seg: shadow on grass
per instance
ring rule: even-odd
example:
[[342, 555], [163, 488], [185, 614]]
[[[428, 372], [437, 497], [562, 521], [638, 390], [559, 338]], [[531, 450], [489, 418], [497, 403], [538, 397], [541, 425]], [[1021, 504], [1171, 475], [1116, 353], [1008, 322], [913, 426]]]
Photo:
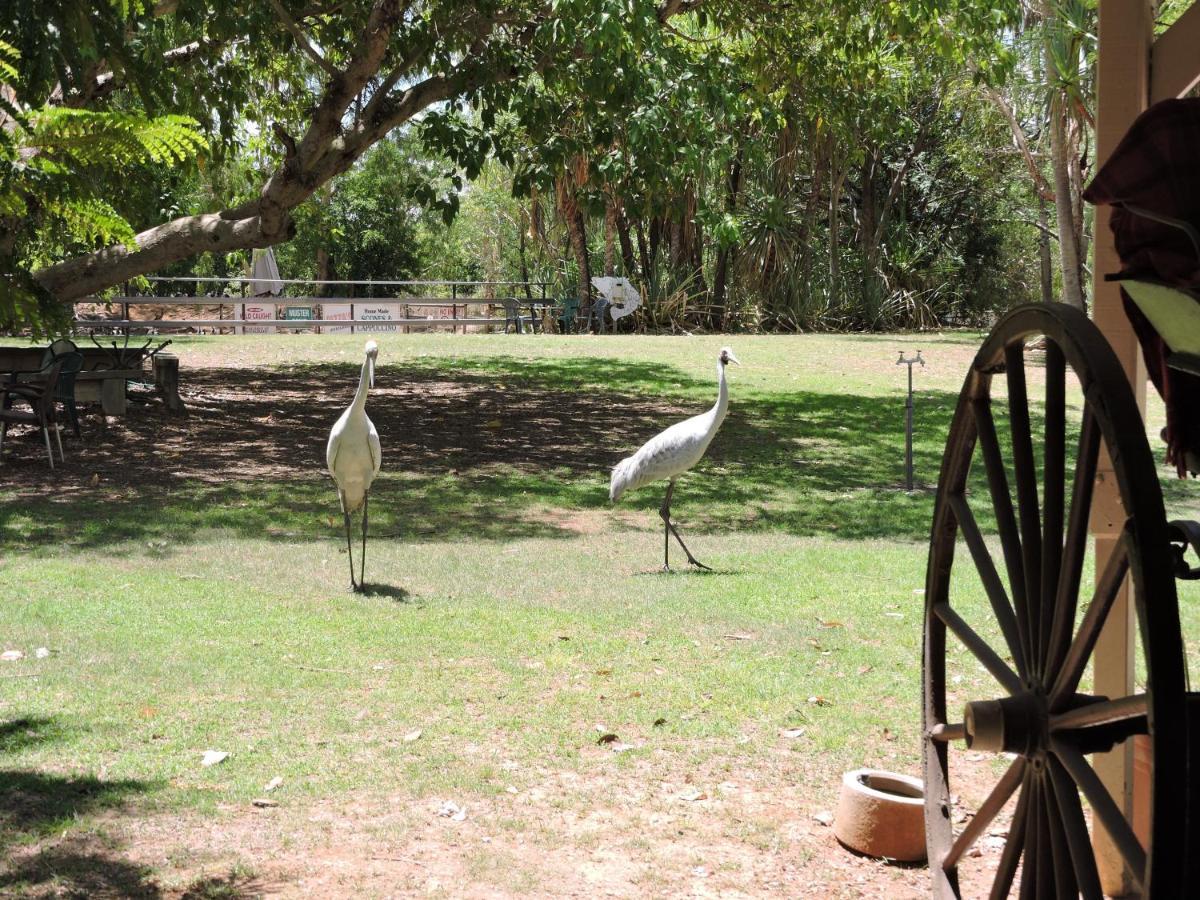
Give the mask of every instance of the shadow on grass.
[[10, 862], [7, 867], [0, 867], [0, 892], [7, 896], [26, 895], [84, 898], [131, 898], [135, 900], [154, 900], [168, 895], [184, 900], [246, 900], [263, 896], [267, 886], [253, 877], [233, 871], [226, 875], [201, 877], [189, 884], [182, 893], [166, 892], [160, 887], [152, 867], [121, 857], [96, 837], [72, 836]]
[[103, 780], [90, 776], [60, 776], [25, 770], [0, 770], [0, 847], [25, 837], [51, 833], [69, 825], [77, 816], [97, 811], [122, 808], [127, 797], [152, 790], [154, 786], [147, 782], [135, 780]]
[[23, 717], [0, 723], [0, 754], [14, 754], [41, 743], [59, 739], [65, 736], [64, 728], [56, 719], [44, 717]]
[[407, 602], [410, 595], [405, 589], [396, 586], [384, 584], [364, 582], [361, 586], [361, 595], [368, 597], [382, 597], [389, 598], [397, 602], [402, 603]]
[[52, 896], [67, 897], [81, 897], [158, 898], [162, 895], [150, 867], [123, 859], [98, 846], [99, 842], [67, 839], [16, 861], [7, 868], [0, 868], [0, 890], [10, 896], [32, 892], [36, 889], [49, 890]]
[[[69, 442], [67, 463], [50, 473], [30, 436], [6, 442], [6, 484], [0, 496], [0, 541], [20, 547], [99, 547], [167, 556], [208, 529], [279, 540], [339, 539], [341, 523], [332, 483], [324, 472], [324, 449], [329, 427], [352, 397], [359, 370], [347, 363], [267, 369], [204, 369], [185, 372], [187, 419], [170, 418], [156, 402], [138, 405], [102, 433], [89, 427], [82, 444]], [[601, 358], [555, 360], [499, 357], [381, 369], [367, 408], [383, 441], [383, 470], [371, 493], [372, 538], [413, 541], [571, 537], [579, 533], [549, 511], [607, 509], [608, 469], [665, 426], [709, 407], [716, 392], [711, 379], [696, 379], [671, 366]], [[729, 417], [695, 473], [685, 476], [676, 491], [676, 516], [687, 531], [772, 530], [791, 534], [925, 540], [932, 514], [932, 495], [903, 493], [903, 402], [901, 398], [795, 391], [784, 393], [740, 392], [735, 381]], [[917, 398], [915, 455], [917, 478], [930, 483], [936, 476], [956, 395], [929, 390]], [[622, 500], [625, 508], [656, 510], [664, 488], [652, 485]]]

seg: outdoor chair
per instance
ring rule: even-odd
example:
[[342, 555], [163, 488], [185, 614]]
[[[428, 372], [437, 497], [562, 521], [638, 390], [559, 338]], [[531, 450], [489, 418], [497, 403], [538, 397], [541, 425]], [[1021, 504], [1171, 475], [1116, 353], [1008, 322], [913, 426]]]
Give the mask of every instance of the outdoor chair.
[[84, 359], [73, 342], [66, 339], [58, 339], [50, 345], [42, 359], [43, 371], [56, 360], [62, 359], [64, 364], [61, 369], [55, 395], [55, 401], [61, 404], [73, 431], [74, 436], [78, 439], [81, 435], [76, 404], [75, 389], [76, 377], [83, 367]]
[[[60, 358], [51, 363], [44, 371], [44, 377], [36, 382], [4, 385], [0, 390], [0, 463], [3, 463], [3, 441], [10, 423], [30, 424], [41, 428], [46, 445], [50, 467], [54, 468], [53, 454], [50, 441], [50, 428], [53, 424], [61, 458], [65, 460], [55, 415], [55, 395], [61, 370], [65, 364], [65, 360]], [[13, 409], [11, 405], [14, 398], [22, 400], [29, 404], [30, 410]]]
[[560, 315], [558, 317], [559, 331], [564, 334], [572, 333], [578, 329], [578, 320], [580, 305], [580, 300], [576, 297], [567, 297], [563, 299]]

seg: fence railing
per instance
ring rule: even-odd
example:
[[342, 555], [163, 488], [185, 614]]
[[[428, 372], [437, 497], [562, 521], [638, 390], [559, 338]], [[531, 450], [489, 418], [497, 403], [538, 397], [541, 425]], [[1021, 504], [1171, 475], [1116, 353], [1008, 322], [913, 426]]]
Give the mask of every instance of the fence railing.
[[[528, 281], [343, 280], [274, 279], [200, 276], [179, 277], [155, 276], [146, 279], [157, 288], [154, 294], [126, 293], [106, 298], [88, 297], [73, 302], [76, 330], [113, 330], [124, 332], [149, 330], [210, 329], [247, 333], [315, 329], [325, 333], [389, 331], [450, 327], [453, 331], [470, 326], [536, 327], [536, 322], [561, 304], [548, 296], [549, 283]], [[217, 316], [134, 318], [133, 307], [217, 308]], [[282, 286], [281, 293], [252, 293], [257, 289], [277, 289]], [[202, 285], [217, 285], [217, 289], [203, 290]], [[91, 308], [81, 316], [79, 306]], [[493, 314], [502, 309], [503, 318]]]

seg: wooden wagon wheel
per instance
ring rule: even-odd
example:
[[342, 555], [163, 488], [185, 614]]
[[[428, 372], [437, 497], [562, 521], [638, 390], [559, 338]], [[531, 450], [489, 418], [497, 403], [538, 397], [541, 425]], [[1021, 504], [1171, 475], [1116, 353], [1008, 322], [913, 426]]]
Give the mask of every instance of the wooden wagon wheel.
[[[959, 897], [959, 863], [1015, 793], [1019, 796], [991, 887], [992, 897], [1007, 896], [1020, 866], [1020, 897], [1102, 897], [1081, 796], [1090, 806], [1091, 819], [1104, 825], [1146, 897], [1156, 884], [1164, 895], [1180, 888], [1184, 855], [1186, 744], [1183, 650], [1161, 490], [1134, 396], [1110, 346], [1084, 314], [1063, 305], [1022, 306], [1002, 319], [979, 351], [960, 396], [941, 470], [927, 574], [923, 674], [923, 717], [927, 843], [935, 897]], [[1145, 690], [1122, 698], [1088, 696], [1077, 692], [1098, 636], [1127, 573], [1135, 585]], [[1144, 847], [1086, 759], [1088, 754], [1107, 750], [1137, 734], [1149, 734], [1152, 748], [1151, 841]], [[1096, 588], [1079, 606], [1080, 585], [1088, 539], [1088, 518], [1101, 444], [1112, 459], [1126, 520], [1116, 549]], [[957, 835], [951, 789], [949, 741], [965, 739], [973, 754], [1009, 754], [1012, 762]], [[995, 680], [995, 691], [947, 717], [947, 634]], [[1026, 384], [1025, 343], [1041, 335], [1046, 339], [1044, 429], [1040, 461], [1031, 434], [1031, 406]], [[988, 600], [988, 613], [972, 626], [955, 606], [950, 581], [959, 537], [967, 550], [960, 565], [975, 568]], [[1078, 378], [1085, 398], [1074, 474], [1067, 470], [1066, 388], [1068, 368]], [[981, 516], [993, 523], [1001, 548], [994, 559], [969, 500], [968, 473], [977, 455], [986, 475], [987, 489], [974, 498]], [[1007, 382], [1007, 396], [991, 394], [996, 374]], [[1011, 439], [1003, 438], [995, 412], [1006, 413]]]

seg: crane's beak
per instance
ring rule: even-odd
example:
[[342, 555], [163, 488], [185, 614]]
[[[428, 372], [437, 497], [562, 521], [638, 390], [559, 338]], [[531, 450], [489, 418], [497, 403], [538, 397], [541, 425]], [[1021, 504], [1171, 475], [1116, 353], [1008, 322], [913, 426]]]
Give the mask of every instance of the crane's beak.
[[374, 357], [369, 357], [368, 364], [368, 383], [370, 388], [374, 388], [375, 374], [375, 361]]
[[740, 366], [741, 364], [740, 362], [732, 352], [727, 353], [728, 361]]

